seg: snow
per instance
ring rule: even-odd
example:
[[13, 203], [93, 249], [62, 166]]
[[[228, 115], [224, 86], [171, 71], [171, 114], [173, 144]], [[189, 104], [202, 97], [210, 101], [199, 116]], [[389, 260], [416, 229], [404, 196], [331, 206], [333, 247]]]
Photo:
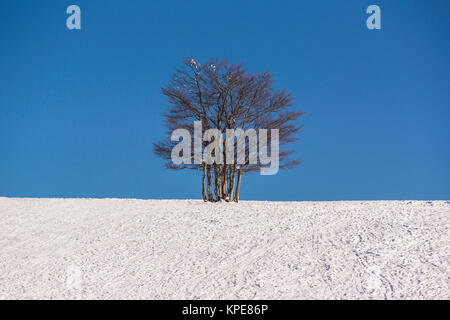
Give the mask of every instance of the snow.
[[198, 67], [197, 62], [193, 59], [191, 59], [190, 62], [191, 66], [194, 66], [196, 70], [197, 68], [198, 70]]
[[450, 299], [449, 280], [449, 225], [450, 201], [363, 201], [341, 202], [276, 202], [204, 203], [198, 200], [71, 199], [24, 199], [0, 198], [0, 299]]

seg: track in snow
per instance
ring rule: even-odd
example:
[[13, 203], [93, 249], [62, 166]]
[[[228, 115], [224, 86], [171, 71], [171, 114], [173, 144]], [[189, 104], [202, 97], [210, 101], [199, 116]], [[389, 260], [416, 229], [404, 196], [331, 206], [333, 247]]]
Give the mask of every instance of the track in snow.
[[450, 225], [450, 201], [362, 201], [340, 202], [276, 202], [204, 203], [198, 200], [66, 199], [22, 199], [0, 198], [0, 299], [274, 299], [449, 299]]

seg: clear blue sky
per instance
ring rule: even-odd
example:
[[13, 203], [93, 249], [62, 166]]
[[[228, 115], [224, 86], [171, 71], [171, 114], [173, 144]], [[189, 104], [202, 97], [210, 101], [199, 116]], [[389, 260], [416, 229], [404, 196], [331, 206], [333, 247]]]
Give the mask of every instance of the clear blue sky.
[[[450, 18], [449, 0], [339, 1], [113, 1], [74, 0], [68, 1], [1, 0], [0, 9], [0, 196], [21, 197], [80, 197], [201, 198], [201, 178], [197, 172], [165, 171], [161, 160], [152, 155], [152, 143], [161, 139], [164, 133], [160, 115], [167, 103], [159, 90], [170, 78], [174, 68], [180, 66], [182, 56], [194, 56], [202, 60], [218, 56], [245, 63], [250, 71], [272, 71], [278, 87], [293, 91], [297, 108], [308, 113], [301, 121], [305, 128], [296, 149], [304, 163], [294, 170], [281, 172], [274, 176], [251, 175], [243, 179], [241, 199], [274, 200], [444, 199], [450, 199]], [[69, 31], [66, 27], [66, 8], [71, 4], [80, 5], [82, 13], [82, 31]], [[382, 29], [371, 31], [366, 28], [366, 8], [372, 4], [380, 5], [382, 15]]]

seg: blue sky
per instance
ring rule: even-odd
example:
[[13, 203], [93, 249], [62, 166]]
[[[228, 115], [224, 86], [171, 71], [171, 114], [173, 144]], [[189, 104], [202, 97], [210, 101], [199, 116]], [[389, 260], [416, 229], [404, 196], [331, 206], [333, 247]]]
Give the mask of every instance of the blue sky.
[[[55, 1], [1, 0], [0, 9], [0, 196], [21, 197], [68, 197], [201, 198], [201, 177], [197, 172], [165, 171], [161, 160], [152, 155], [152, 143], [164, 137], [161, 114], [167, 104], [160, 91], [184, 56], [194, 56], [203, 61], [217, 56], [244, 63], [250, 71], [271, 71], [276, 79], [276, 87], [293, 91], [297, 108], [307, 113], [301, 120], [304, 128], [296, 148], [303, 163], [298, 168], [271, 176], [250, 175], [243, 178], [241, 199], [275, 200], [449, 199], [450, 189], [450, 58], [450, 2], [446, 0], [344, 1], [97, 1], [90, 0]], [[69, 31], [66, 27], [66, 8], [73, 3], [79, 5], [82, 13], [82, 30]], [[373, 3], [381, 7], [381, 30], [367, 30], [365, 9]]]

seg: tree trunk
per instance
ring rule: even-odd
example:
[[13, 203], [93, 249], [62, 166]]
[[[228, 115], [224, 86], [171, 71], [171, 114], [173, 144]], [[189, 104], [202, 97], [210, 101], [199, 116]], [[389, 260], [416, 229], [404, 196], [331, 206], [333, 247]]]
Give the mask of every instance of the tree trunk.
[[222, 166], [220, 165], [219, 164], [217, 173], [218, 177], [218, 186], [219, 196], [219, 200], [222, 200], [223, 196], [222, 191]]
[[205, 184], [206, 180], [206, 165], [207, 164], [203, 163], [203, 172], [202, 187], [202, 191], [203, 201], [207, 202], [206, 188]]
[[220, 179], [220, 169], [218, 165], [216, 164], [214, 164], [214, 183], [215, 191], [216, 201], [220, 201], [221, 200], [221, 196]]
[[226, 136], [223, 142], [223, 162], [222, 183], [222, 196], [224, 200], [229, 201], [229, 186], [228, 188], [229, 182], [228, 183], [229, 176], [229, 171], [230, 167], [227, 163], [227, 151], [230, 147], [229, 142]]
[[231, 166], [230, 167], [230, 178], [228, 190], [229, 196], [229, 202], [230, 202], [234, 201], [235, 183], [235, 169], [236, 169], [235, 165]]
[[241, 181], [241, 170], [239, 167], [238, 172], [237, 182], [236, 191], [236, 195], [234, 201], [237, 202], [239, 201], [239, 197]]
[[212, 186], [211, 187], [212, 181], [211, 166], [209, 165], [207, 165], [207, 187], [208, 201], [212, 202], [213, 201]]
[[223, 166], [222, 179], [222, 198], [226, 200], [228, 200], [228, 169], [227, 171], [228, 167], [225, 163]]

